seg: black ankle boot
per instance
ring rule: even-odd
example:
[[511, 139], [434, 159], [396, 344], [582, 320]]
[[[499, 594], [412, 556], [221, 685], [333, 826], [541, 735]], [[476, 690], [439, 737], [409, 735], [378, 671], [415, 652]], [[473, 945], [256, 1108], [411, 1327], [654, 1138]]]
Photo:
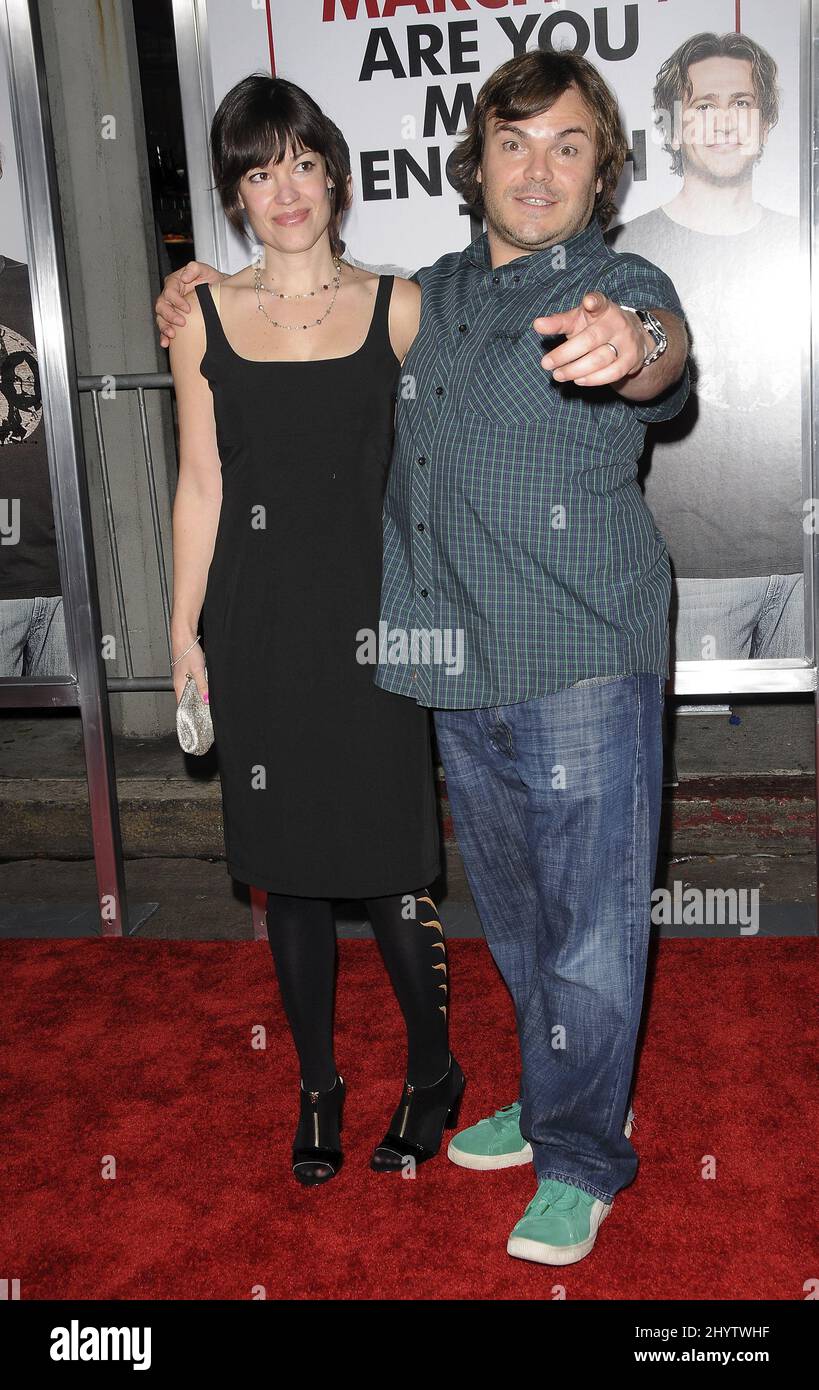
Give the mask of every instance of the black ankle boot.
[[300, 1118], [292, 1152], [293, 1174], [302, 1185], [315, 1185], [327, 1181], [336, 1175], [342, 1165], [343, 1157], [340, 1146], [339, 1135], [342, 1126], [341, 1113], [345, 1092], [343, 1078], [337, 1074], [336, 1082], [330, 1090], [322, 1092], [305, 1090], [302, 1085], [300, 1092]]
[[460, 1104], [466, 1082], [458, 1062], [451, 1056], [449, 1070], [440, 1080], [427, 1087], [413, 1087], [407, 1083], [400, 1103], [394, 1115], [386, 1136], [373, 1152], [370, 1165], [375, 1171], [399, 1171], [410, 1157], [417, 1164], [434, 1157], [440, 1149], [444, 1129], [456, 1127]]

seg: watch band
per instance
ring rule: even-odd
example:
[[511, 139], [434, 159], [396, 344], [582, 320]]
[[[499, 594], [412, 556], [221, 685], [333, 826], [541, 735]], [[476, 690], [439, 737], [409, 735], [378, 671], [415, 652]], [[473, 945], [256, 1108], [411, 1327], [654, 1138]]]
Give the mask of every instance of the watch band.
[[646, 355], [642, 366], [649, 365], [665, 352], [668, 342], [667, 336], [662, 326], [655, 316], [647, 310], [620, 303], [619, 308], [633, 312], [640, 318], [642, 324], [654, 339], [656, 345], [653, 351]]

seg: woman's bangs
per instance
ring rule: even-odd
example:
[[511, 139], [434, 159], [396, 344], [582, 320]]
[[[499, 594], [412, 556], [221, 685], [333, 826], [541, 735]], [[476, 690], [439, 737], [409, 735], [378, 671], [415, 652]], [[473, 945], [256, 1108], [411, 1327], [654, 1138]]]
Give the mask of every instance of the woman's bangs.
[[318, 132], [309, 120], [278, 119], [267, 116], [247, 132], [248, 138], [241, 153], [241, 161], [245, 170], [266, 167], [271, 160], [277, 164], [288, 158], [293, 151], [296, 155], [303, 150], [312, 150], [323, 154], [318, 142]]

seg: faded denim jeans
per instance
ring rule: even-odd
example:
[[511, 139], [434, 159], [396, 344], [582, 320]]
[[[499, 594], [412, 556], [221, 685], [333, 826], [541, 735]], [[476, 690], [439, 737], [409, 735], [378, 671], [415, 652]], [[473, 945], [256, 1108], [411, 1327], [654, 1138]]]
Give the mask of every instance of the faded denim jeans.
[[64, 679], [71, 673], [62, 595], [44, 597], [22, 598], [0, 598], [0, 677], [54, 677]]
[[776, 574], [768, 576], [713, 579], [678, 578], [675, 582], [671, 605], [674, 622], [674, 660], [681, 661], [712, 659], [803, 659], [805, 654], [805, 609], [804, 578], [803, 574]]
[[456, 835], [489, 948], [513, 997], [521, 1052], [521, 1132], [532, 1145], [537, 1179], [554, 1178], [586, 1190], [607, 1203], [635, 1177], [639, 1158], [624, 1133], [642, 1005], [661, 805], [664, 681], [658, 674], [643, 673], [588, 682], [518, 704], [471, 710], [435, 710], [434, 718]]

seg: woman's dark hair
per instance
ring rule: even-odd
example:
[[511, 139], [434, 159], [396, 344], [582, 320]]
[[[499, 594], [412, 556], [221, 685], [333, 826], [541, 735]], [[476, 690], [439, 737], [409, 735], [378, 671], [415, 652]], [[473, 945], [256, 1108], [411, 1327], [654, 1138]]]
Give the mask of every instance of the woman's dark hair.
[[481, 185], [477, 178], [485, 143], [486, 120], [490, 117], [511, 121], [529, 118], [544, 111], [570, 87], [576, 88], [593, 114], [595, 130], [596, 175], [603, 180], [601, 192], [596, 195], [594, 213], [603, 228], [607, 226], [615, 212], [613, 197], [628, 150], [615, 96], [594, 66], [581, 56], [566, 52], [553, 53], [533, 50], [507, 60], [492, 73], [480, 89], [464, 135], [455, 147], [448, 163], [448, 176], [468, 205], [480, 214], [484, 209]]
[[289, 151], [309, 149], [323, 155], [327, 173], [334, 186], [327, 191], [332, 206], [328, 229], [332, 255], [340, 255], [344, 248], [340, 235], [340, 224], [348, 202], [347, 179], [351, 172], [349, 148], [340, 130], [303, 89], [286, 80], [259, 73], [248, 76], [233, 87], [223, 98], [213, 119], [210, 132], [211, 158], [215, 181], [227, 219], [240, 234], [247, 237], [244, 214], [239, 202], [239, 183], [248, 170], [285, 159]]
[[683, 165], [681, 151], [672, 147], [676, 104], [691, 97], [693, 86], [689, 74], [690, 66], [695, 62], [712, 57], [728, 57], [750, 61], [752, 82], [759, 109], [760, 123], [765, 133], [778, 122], [777, 66], [770, 54], [745, 34], [734, 32], [719, 35], [713, 32], [701, 32], [691, 37], [678, 47], [662, 65], [657, 76], [653, 100], [656, 125], [663, 134], [663, 147], [672, 158], [671, 172], [683, 176]]

